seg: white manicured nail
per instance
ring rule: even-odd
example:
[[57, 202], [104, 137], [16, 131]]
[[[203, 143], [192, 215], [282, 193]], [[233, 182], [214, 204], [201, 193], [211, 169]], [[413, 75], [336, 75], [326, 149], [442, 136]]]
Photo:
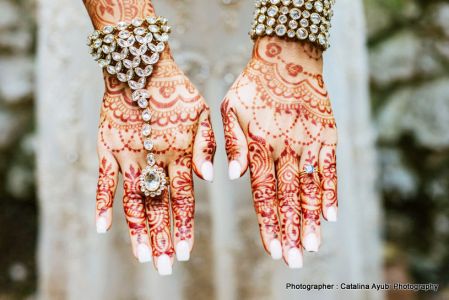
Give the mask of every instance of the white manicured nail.
[[327, 215], [326, 213], [327, 219], [327, 221], [332, 222], [336, 222], [337, 220], [337, 211], [335, 207], [329, 207], [327, 210]]
[[188, 261], [190, 258], [190, 249], [189, 244], [185, 241], [181, 241], [177, 244], [176, 248], [176, 252], [177, 260], [180, 261]]
[[302, 268], [303, 266], [303, 257], [301, 251], [297, 248], [291, 248], [288, 252], [288, 264], [289, 268], [294, 269]]
[[310, 252], [317, 252], [319, 247], [317, 235], [313, 233], [311, 233], [306, 236], [303, 242], [303, 244], [306, 250]]
[[137, 254], [139, 262], [142, 263], [150, 262], [152, 259], [151, 251], [150, 250], [148, 246], [144, 244], [139, 244], [137, 247]]
[[169, 256], [165, 254], [162, 255], [157, 258], [157, 267], [158, 271], [161, 276], [171, 275], [172, 273], [172, 268], [171, 261]]
[[99, 217], [96, 222], [96, 227], [97, 233], [102, 234], [106, 233], [108, 228], [107, 221], [105, 217]]
[[276, 239], [275, 239], [270, 242], [270, 252], [272, 259], [277, 260], [281, 259], [282, 257], [282, 249], [280, 241]]
[[228, 175], [229, 174], [229, 179], [234, 180], [240, 178], [242, 169], [240, 164], [238, 161], [234, 160], [229, 163]]
[[206, 180], [212, 182], [214, 178], [214, 172], [213, 165], [210, 161], [206, 161], [202, 164], [201, 169], [201, 173], [205, 181]]

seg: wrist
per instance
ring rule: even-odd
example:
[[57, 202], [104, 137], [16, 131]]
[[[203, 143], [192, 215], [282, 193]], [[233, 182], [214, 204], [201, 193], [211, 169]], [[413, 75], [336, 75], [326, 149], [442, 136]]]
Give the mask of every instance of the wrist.
[[287, 64], [292, 63], [301, 65], [305, 69], [312, 73], [321, 74], [323, 66], [322, 50], [315, 46], [311, 43], [285, 39], [277, 37], [265, 36], [257, 39], [254, 44], [253, 54], [253, 58], [258, 57], [269, 61]]

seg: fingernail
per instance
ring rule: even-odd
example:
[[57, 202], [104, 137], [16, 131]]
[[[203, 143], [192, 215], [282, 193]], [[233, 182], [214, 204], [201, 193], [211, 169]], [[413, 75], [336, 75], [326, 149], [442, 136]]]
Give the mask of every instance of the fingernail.
[[188, 261], [190, 257], [190, 249], [189, 244], [185, 241], [181, 241], [177, 244], [176, 249], [176, 256], [178, 261]]
[[305, 249], [310, 252], [317, 252], [318, 250], [318, 239], [316, 234], [312, 233], [306, 236], [303, 243]]
[[144, 244], [139, 244], [137, 247], [137, 254], [139, 262], [142, 263], [150, 262], [152, 259], [151, 251], [150, 250], [148, 246]]
[[172, 273], [172, 268], [171, 261], [169, 256], [165, 254], [162, 255], [157, 258], [157, 265], [158, 273], [162, 276], [171, 275]]
[[282, 257], [282, 249], [280, 241], [276, 239], [275, 239], [270, 242], [270, 252], [272, 259], [277, 260], [281, 259]]
[[288, 264], [289, 268], [294, 269], [302, 268], [303, 266], [303, 257], [300, 250], [297, 248], [291, 248], [288, 252]]
[[96, 222], [96, 227], [97, 233], [102, 234], [106, 233], [108, 228], [107, 221], [105, 217], [99, 217]]
[[336, 222], [337, 220], [337, 211], [335, 207], [329, 207], [327, 210], [327, 215], [326, 213], [327, 219], [327, 221], [332, 222]]
[[213, 165], [210, 161], [206, 161], [202, 164], [201, 169], [201, 173], [204, 179], [208, 181], [212, 182], [214, 177], [214, 172]]
[[240, 178], [241, 174], [241, 166], [239, 162], [235, 160], [234, 160], [229, 163], [229, 169], [228, 171], [229, 177], [232, 181], [233, 180]]

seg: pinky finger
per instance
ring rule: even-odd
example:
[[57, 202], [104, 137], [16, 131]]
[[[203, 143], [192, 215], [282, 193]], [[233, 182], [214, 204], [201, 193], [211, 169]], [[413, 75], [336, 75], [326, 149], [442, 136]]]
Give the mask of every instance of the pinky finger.
[[118, 180], [118, 174], [119, 168], [117, 163], [113, 156], [109, 154], [100, 156], [100, 160], [99, 175], [96, 194], [96, 229], [98, 233], [106, 233], [110, 227], [112, 222], [112, 207]]
[[322, 192], [322, 207], [323, 217], [328, 221], [333, 222], [337, 222], [337, 210], [338, 206], [337, 189], [337, 179], [336, 156], [336, 146], [332, 145], [324, 145], [321, 150], [319, 160], [320, 167], [322, 174], [321, 182]]

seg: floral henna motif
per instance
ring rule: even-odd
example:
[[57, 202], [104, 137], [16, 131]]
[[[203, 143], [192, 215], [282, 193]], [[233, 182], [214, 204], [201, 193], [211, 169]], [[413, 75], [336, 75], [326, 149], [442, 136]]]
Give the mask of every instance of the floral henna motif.
[[[309, 174], [303, 171], [301, 171], [299, 179], [300, 184], [301, 202], [301, 207], [304, 220], [306, 224], [316, 223], [316, 225], [320, 225], [321, 201], [321, 187], [320, 176], [318, 172], [316, 172]], [[305, 160], [306, 164], [311, 165], [316, 169], [318, 168], [317, 157], [313, 155], [311, 151], [307, 151], [307, 156]]]
[[279, 214], [284, 245], [290, 247], [297, 247], [301, 244], [300, 235], [300, 217], [299, 184], [299, 168], [297, 154], [292, 149], [288, 147], [283, 152], [276, 163], [276, 167], [278, 187]]
[[189, 240], [193, 238], [194, 201], [193, 183], [191, 169], [192, 163], [192, 155], [188, 154], [180, 157], [175, 163], [177, 166], [181, 166], [183, 169], [178, 169], [172, 179], [171, 185], [172, 191], [172, 198], [171, 198], [173, 210], [174, 222], [174, 226], [177, 230], [175, 234], [175, 237], [180, 240]]
[[108, 24], [115, 24], [121, 21], [129, 21], [136, 17], [142, 17], [150, 15], [154, 15], [154, 8], [149, 0], [83, 0], [84, 3], [87, 9], [95, 28], [100, 28]]
[[216, 148], [216, 145], [214, 133], [211, 124], [210, 117], [208, 117], [208, 121], [204, 121], [200, 123], [201, 133], [203, 140], [206, 144], [202, 151], [203, 151], [203, 156], [205, 160], [209, 161], [213, 161], [214, 156]]
[[140, 171], [132, 166], [131, 165], [129, 171], [125, 172], [123, 177], [124, 183], [124, 197], [123, 204], [125, 212], [126, 219], [132, 236], [137, 236], [137, 242], [142, 242], [142, 239], [147, 236], [148, 232], [147, 230], [145, 209], [144, 202], [145, 201], [140, 191], [140, 180], [139, 182]]
[[169, 193], [165, 189], [161, 196], [153, 198], [148, 198], [146, 204], [147, 208], [148, 221], [148, 225], [150, 229], [150, 233], [151, 243], [153, 247], [153, 256], [158, 257], [164, 254], [171, 256], [175, 253], [174, 252], [171, 240], [170, 229], [169, 197]]
[[115, 181], [117, 175], [113, 168], [113, 164], [107, 161], [107, 160], [104, 156], [101, 160], [99, 171], [99, 176], [97, 188], [96, 199], [96, 205], [98, 216], [102, 216], [112, 207], [114, 198], [114, 190], [117, 183]]
[[259, 217], [259, 225], [261, 233], [269, 236], [272, 238], [277, 238], [279, 234], [279, 229], [276, 209], [277, 205], [276, 200], [276, 180], [272, 170], [271, 161], [271, 152], [269, 146], [264, 139], [250, 133], [251, 140], [248, 145], [250, 160], [251, 185], [252, 187], [255, 211]]
[[234, 113], [231, 111], [232, 109], [230, 106], [229, 99], [225, 99], [221, 106], [221, 111], [224, 129], [225, 137], [225, 147], [229, 162], [235, 159], [240, 156], [240, 148], [237, 137], [234, 134], [234, 129], [233, 131], [234, 126], [238, 126], [238, 124]]
[[336, 152], [334, 148], [329, 152], [327, 152], [325, 157], [324, 162], [322, 169], [322, 182], [321, 186], [323, 193], [323, 200], [326, 205], [326, 208], [337, 205], [337, 181], [336, 158]]

